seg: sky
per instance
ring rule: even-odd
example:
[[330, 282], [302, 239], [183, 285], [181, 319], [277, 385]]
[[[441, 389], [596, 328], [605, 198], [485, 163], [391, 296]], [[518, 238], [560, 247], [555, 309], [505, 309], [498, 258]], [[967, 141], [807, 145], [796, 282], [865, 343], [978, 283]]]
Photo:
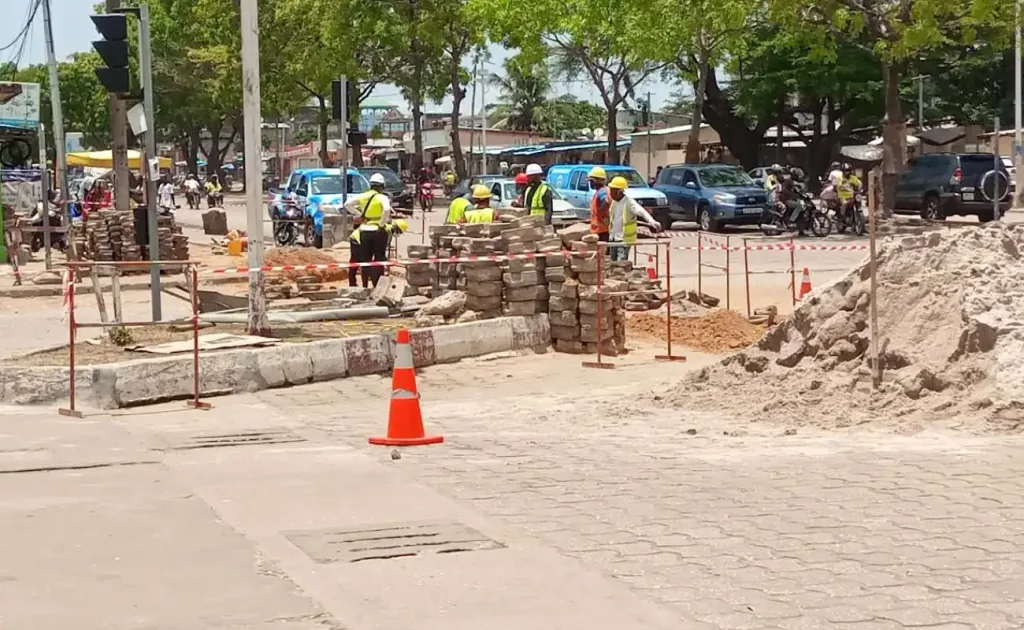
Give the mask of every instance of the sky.
[[[97, 37], [89, 17], [97, 0], [51, 0], [55, 48], [58, 59], [62, 59], [75, 52], [85, 51], [91, 49], [91, 41]], [[33, 0], [0, 0], [8, 17], [0, 22], [0, 47], [4, 47], [14, 40], [23, 26]], [[45, 62], [45, 43], [41, 9], [37, 14], [20, 57], [19, 65], [28, 65]], [[586, 79], [571, 82], [555, 81], [554, 90], [557, 94], [571, 93], [582, 99], [601, 104], [600, 97], [596, 88]], [[657, 78], [640, 84], [638, 92], [651, 91], [653, 110], [658, 111], [669, 101], [677, 86], [665, 84]], [[382, 84], [376, 88], [371, 98], [392, 102], [407, 110], [397, 88], [389, 84]], [[501, 64], [510, 52], [498, 46], [492, 46], [489, 71], [501, 74]], [[18, 59], [16, 47], [0, 51], [0, 63]], [[429, 104], [425, 109], [429, 112], [451, 110], [450, 98], [437, 105]], [[492, 86], [486, 86], [488, 103], [500, 97]], [[468, 98], [463, 103], [462, 110], [465, 115], [470, 113], [471, 105]]]

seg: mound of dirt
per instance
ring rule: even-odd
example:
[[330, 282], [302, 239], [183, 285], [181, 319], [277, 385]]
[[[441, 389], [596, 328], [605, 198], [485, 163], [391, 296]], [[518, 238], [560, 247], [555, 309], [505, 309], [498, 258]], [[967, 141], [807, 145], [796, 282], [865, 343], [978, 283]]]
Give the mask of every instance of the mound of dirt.
[[[672, 325], [672, 341], [696, 350], [709, 353], [723, 353], [746, 347], [758, 340], [764, 332], [764, 327], [752, 324], [740, 314], [729, 310], [708, 310], [690, 303], [692, 307], [703, 310], [706, 314], [696, 317], [675, 315], [675, 305], [673, 306]], [[627, 334], [665, 341], [668, 333], [666, 317], [663, 310], [657, 313], [634, 313], [627, 320]]]
[[[291, 247], [291, 248], [269, 249], [265, 255], [265, 264], [271, 266], [288, 266], [317, 265], [336, 264], [341, 262], [322, 250], [310, 248], [303, 248]], [[347, 280], [348, 276], [348, 268], [342, 269], [329, 269], [310, 271], [301, 270], [287, 271], [280, 274], [289, 280], [294, 281], [300, 277], [311, 276], [316, 276], [320, 282], [329, 282]]]
[[986, 431], [1012, 431], [1024, 426], [1024, 262], [1021, 257], [1024, 228], [990, 225], [982, 228], [930, 233], [885, 244], [878, 255], [878, 315], [883, 381], [878, 391], [871, 391], [869, 266], [867, 260], [844, 277], [814, 292], [788, 319], [766, 333], [755, 345], [689, 377], [662, 398], [682, 407], [695, 405], [742, 414], [752, 421], [774, 421], [794, 425], [839, 427], [870, 423], [905, 432], [936, 426]]

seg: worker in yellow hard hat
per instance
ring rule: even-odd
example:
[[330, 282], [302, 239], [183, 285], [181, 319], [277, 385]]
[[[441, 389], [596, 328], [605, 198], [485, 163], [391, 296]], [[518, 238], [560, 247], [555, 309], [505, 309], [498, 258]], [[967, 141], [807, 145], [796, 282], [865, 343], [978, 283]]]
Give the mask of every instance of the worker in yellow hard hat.
[[611, 222], [609, 242], [613, 243], [610, 247], [612, 261], [626, 261], [631, 247], [636, 243], [638, 234], [638, 219], [642, 221], [655, 232], [662, 230], [660, 224], [637, 202], [626, 194], [628, 183], [624, 177], [615, 177], [608, 183], [609, 195], [611, 200], [609, 210]]
[[485, 185], [478, 185], [473, 187], [471, 198], [472, 196], [473, 207], [465, 212], [463, 221], [467, 223], [492, 223], [498, 220], [498, 214], [496, 210], [490, 207], [492, 197], [490, 189]]
[[445, 224], [455, 224], [463, 222], [464, 213], [472, 206], [472, 202], [468, 199], [466, 195], [460, 195], [451, 201], [447, 216], [445, 220]]
[[595, 192], [590, 201], [590, 222], [591, 232], [598, 236], [599, 241], [605, 242], [609, 240], [610, 219], [609, 215], [610, 199], [606, 185], [607, 174], [603, 167], [596, 166], [591, 169], [589, 176], [591, 187]]

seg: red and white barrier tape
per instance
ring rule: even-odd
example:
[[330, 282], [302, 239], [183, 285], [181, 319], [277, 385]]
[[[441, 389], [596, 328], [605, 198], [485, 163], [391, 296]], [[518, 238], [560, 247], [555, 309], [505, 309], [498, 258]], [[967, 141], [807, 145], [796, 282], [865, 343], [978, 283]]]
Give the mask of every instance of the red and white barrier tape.
[[715, 245], [701, 246], [689, 246], [673, 247], [672, 249], [679, 251], [788, 251], [794, 250], [801, 251], [863, 251], [868, 249], [869, 245], [838, 245], [832, 246], [820, 245], [790, 244], [734, 246]]

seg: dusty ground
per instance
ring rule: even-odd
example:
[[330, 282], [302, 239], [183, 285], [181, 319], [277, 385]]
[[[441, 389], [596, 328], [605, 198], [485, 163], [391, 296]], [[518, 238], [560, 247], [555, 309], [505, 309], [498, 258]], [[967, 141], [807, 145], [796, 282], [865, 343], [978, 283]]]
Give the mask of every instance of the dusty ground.
[[[673, 343], [708, 353], [726, 353], [746, 347], [755, 342], [764, 334], [765, 326], [752, 324], [740, 314], [730, 310], [718, 309], [697, 317], [673, 315], [671, 319], [671, 334]], [[669, 332], [668, 319], [664, 314], [639, 312], [629, 314], [627, 320], [627, 335], [642, 339], [666, 340]]]
[[[323, 339], [340, 338], [379, 333], [416, 326], [412, 318], [395, 318], [393, 319], [307, 323], [293, 326], [283, 325], [274, 328], [270, 336], [291, 343], [301, 343]], [[113, 344], [105, 334], [76, 344], [76, 365], [91, 365], [146, 358], [151, 358], [157, 355], [129, 351], [124, 347]], [[138, 327], [129, 329], [133, 341], [130, 345], [152, 345], [176, 341], [184, 341], [193, 339], [193, 332], [186, 324], [181, 327]], [[67, 366], [70, 354], [66, 347], [36, 352], [28, 355], [0, 359], [0, 364], [16, 364], [20, 366]], [[201, 329], [200, 335], [218, 333], [246, 335], [245, 326], [240, 324], [220, 324]]]

